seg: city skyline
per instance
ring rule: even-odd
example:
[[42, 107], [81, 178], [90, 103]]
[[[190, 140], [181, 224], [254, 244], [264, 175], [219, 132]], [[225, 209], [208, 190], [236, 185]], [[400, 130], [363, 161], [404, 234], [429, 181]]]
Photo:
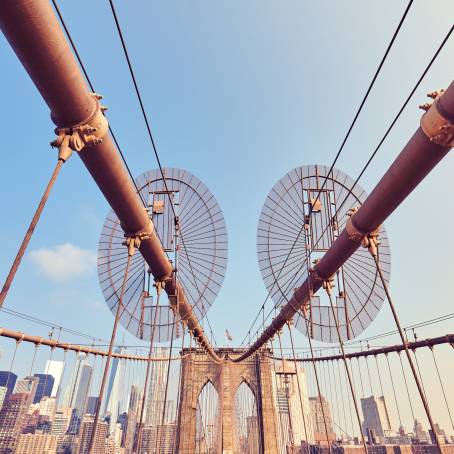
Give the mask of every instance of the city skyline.
[[[223, 2], [180, 4], [173, 1], [151, 5], [143, 0], [132, 6], [117, 1], [4, 0], [0, 13], [3, 102], [1, 149], [6, 150], [0, 172], [4, 221], [0, 228], [3, 248], [0, 272], [4, 277], [0, 300], [0, 454], [163, 454], [214, 454], [221, 450], [231, 454], [299, 454], [345, 452], [454, 453], [454, 392], [451, 385], [454, 344], [454, 316], [450, 302], [454, 238], [449, 232], [454, 216], [449, 204], [454, 166], [453, 2], [441, 0], [434, 5], [412, 0], [376, 4], [252, 1], [244, 5]], [[96, 18], [96, 27], [88, 27], [81, 10]], [[52, 153], [41, 153], [51, 142]]]

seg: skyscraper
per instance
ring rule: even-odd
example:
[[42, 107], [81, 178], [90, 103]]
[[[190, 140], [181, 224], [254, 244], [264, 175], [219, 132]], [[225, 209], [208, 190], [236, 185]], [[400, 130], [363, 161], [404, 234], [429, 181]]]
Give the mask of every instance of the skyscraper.
[[274, 386], [273, 385], [280, 424], [279, 428], [286, 432], [282, 435], [286, 443], [292, 441], [298, 447], [303, 441], [313, 443], [313, 433], [308, 396], [305, 370], [299, 365], [285, 360], [276, 368], [276, 380]]
[[136, 429], [137, 425], [140, 421], [140, 415], [142, 403], [142, 398], [143, 394], [140, 388], [136, 385], [132, 385], [129, 397], [128, 413], [127, 414], [126, 423], [124, 429], [124, 443], [125, 453], [129, 454], [133, 452], [134, 441], [136, 434]]
[[54, 381], [50, 397], [57, 397], [57, 396], [64, 370], [64, 362], [60, 361], [51, 360], [47, 360], [45, 370], [45, 374], [53, 375]]
[[322, 395], [315, 397], [309, 397], [310, 408], [311, 410], [312, 422], [314, 433], [314, 441], [320, 443], [326, 443], [328, 437], [328, 441], [334, 441], [336, 438], [333, 427], [331, 412], [329, 403]]
[[377, 435], [382, 442], [384, 437], [392, 435], [391, 423], [384, 396], [375, 397], [374, 395], [367, 398], [361, 398], [361, 404], [363, 416], [364, 416], [363, 429], [366, 434], [371, 430]]
[[44, 396], [39, 403], [39, 414], [42, 416], [48, 416], [50, 419], [54, 416], [56, 408], [56, 399], [52, 397], [50, 397]]
[[56, 453], [57, 443], [57, 437], [53, 435], [46, 434], [40, 433], [34, 434], [23, 434], [19, 436], [15, 454], [45, 453], [51, 454]]
[[8, 390], [9, 389], [4, 386], [0, 386], [0, 410], [2, 407], [4, 402], [5, 402]]
[[47, 374], [34, 374], [34, 377], [37, 377], [39, 379], [35, 395], [32, 403], [39, 403], [43, 397], [51, 397], [52, 391], [54, 384], [54, 376]]
[[6, 398], [8, 398], [13, 391], [16, 383], [17, 377], [17, 375], [11, 372], [7, 371], [0, 371], [0, 386], [3, 386], [7, 388]]
[[63, 436], [65, 434], [69, 427], [72, 411], [71, 407], [68, 407], [57, 410], [54, 416], [52, 424], [51, 433], [53, 435]]
[[[109, 381], [106, 396], [104, 403], [104, 415], [110, 415], [109, 432], [111, 435], [114, 431], [118, 420], [118, 416], [120, 412], [121, 398], [123, 394], [122, 389], [123, 384], [124, 368], [123, 361], [115, 357], [112, 362]], [[116, 349], [116, 353], [121, 353], [124, 351], [120, 348]]]
[[18, 437], [22, 430], [24, 422], [24, 418], [26, 414], [31, 401], [31, 395], [28, 393], [13, 393], [0, 411], [0, 452], [14, 452], [17, 442]]
[[[78, 454], [88, 454], [88, 451], [90, 439], [93, 429], [94, 417], [90, 415], [86, 415], [83, 420], [81, 427], [80, 436], [80, 441]], [[93, 454], [105, 454], [106, 450], [106, 440], [108, 427], [106, 422], [100, 421], [99, 420], [96, 432], [96, 436], [94, 441], [94, 445]]]
[[87, 403], [85, 411], [87, 413], [93, 415], [95, 414], [96, 410], [97, 403], [99, 399], [97, 396], [89, 396], [87, 400]]
[[73, 409], [73, 413], [69, 429], [71, 433], [78, 433], [82, 416], [85, 412], [92, 375], [92, 367], [86, 364], [86, 354], [78, 354], [75, 367], [72, 375], [71, 382], [64, 400], [64, 406], [70, 407]]
[[30, 403], [34, 402], [35, 395], [38, 387], [39, 377], [27, 376], [16, 382], [15, 393], [30, 393]]
[[[155, 361], [151, 363], [149, 385], [147, 393], [146, 415], [145, 422], [146, 425], [150, 425], [157, 427], [162, 421], [162, 416], [164, 404], [165, 387], [167, 375], [168, 361]], [[156, 349], [153, 356], [158, 357], [165, 357], [168, 353], [168, 348], [161, 347]]]

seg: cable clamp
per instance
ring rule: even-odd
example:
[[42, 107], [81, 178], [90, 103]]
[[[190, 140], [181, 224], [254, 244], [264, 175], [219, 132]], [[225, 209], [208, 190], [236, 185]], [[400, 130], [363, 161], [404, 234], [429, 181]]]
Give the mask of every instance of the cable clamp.
[[439, 111], [437, 107], [439, 100], [443, 95], [444, 89], [427, 94], [427, 96], [435, 100], [432, 104], [428, 103], [419, 106], [421, 109], [426, 111], [421, 118], [420, 123], [421, 128], [430, 141], [442, 147], [454, 147], [454, 123], [445, 118]]
[[332, 290], [335, 286], [335, 284], [334, 279], [335, 281], [334, 275], [333, 275], [324, 280], [322, 286], [325, 290], [328, 295], [331, 295], [332, 291]]
[[354, 207], [350, 209], [346, 213], [349, 218], [346, 224], [345, 230], [346, 230], [349, 240], [350, 240], [358, 244], [360, 244], [366, 234], [358, 229], [354, 224], [353, 219], [354, 214], [358, 211], [358, 207]]
[[354, 221], [354, 215], [359, 209], [355, 207], [348, 210], [347, 215], [349, 218], [346, 224], [345, 230], [347, 233], [349, 240], [361, 245], [366, 248], [368, 248], [372, 255], [376, 255], [376, 249], [379, 244], [377, 240], [381, 227], [381, 225], [374, 230], [370, 232], [364, 232], [358, 229]]
[[128, 255], [133, 256], [136, 249], [140, 248], [142, 241], [146, 240], [151, 238], [154, 231], [154, 227], [151, 218], [146, 226], [140, 231], [133, 233], [129, 232], [124, 229], [125, 232], [124, 235], [126, 239], [122, 244], [128, 246]]
[[95, 93], [89, 93], [95, 101], [95, 105], [94, 110], [88, 118], [77, 124], [66, 127], [59, 127], [55, 129], [56, 139], [50, 143], [53, 148], [59, 148], [59, 159], [65, 161], [70, 157], [73, 151], [79, 152], [86, 147], [90, 147], [102, 143], [104, 137], [108, 131], [108, 122], [104, 114], [106, 107], [101, 105], [99, 101], [103, 97]]

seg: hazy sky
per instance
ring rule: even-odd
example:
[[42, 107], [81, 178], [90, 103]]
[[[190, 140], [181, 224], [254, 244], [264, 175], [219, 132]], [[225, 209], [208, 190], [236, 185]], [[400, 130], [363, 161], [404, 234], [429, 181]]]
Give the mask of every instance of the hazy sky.
[[[224, 343], [224, 331], [227, 327], [237, 344], [241, 341], [266, 294], [256, 260], [256, 227], [262, 205], [270, 189], [283, 175], [296, 166], [315, 163], [330, 165], [404, 10], [407, 2], [258, 1], [117, 2], [118, 12], [163, 165], [186, 169], [202, 180], [215, 195], [225, 215], [229, 238], [229, 263], [224, 285], [208, 316], [219, 343]], [[113, 318], [103, 300], [96, 274], [96, 245], [108, 206], [76, 155], [64, 167], [7, 300], [5, 306], [103, 338], [109, 337]], [[454, 222], [452, 201], [454, 158], [451, 152], [386, 223], [392, 254], [391, 290], [404, 326], [452, 312], [452, 288], [454, 239], [450, 227]], [[2, 194], [0, 237], [1, 245], [0, 276], [5, 276], [53, 167], [57, 154], [48, 146], [54, 134], [47, 107], [2, 35], [0, 39], [1, 79], [0, 189]], [[431, 2], [416, 0], [337, 166], [355, 178], [454, 21], [454, 3], [448, 0]], [[156, 166], [107, 1], [65, 1], [58, 2], [97, 91], [104, 95], [109, 118], [134, 175]], [[451, 37], [360, 184], [369, 192], [418, 126], [426, 92], [448, 86], [454, 75], [454, 41]], [[389, 311], [385, 306], [363, 337], [394, 329]], [[0, 325], [44, 335], [47, 329], [1, 314]], [[453, 322], [424, 329], [419, 337], [454, 332]], [[454, 353], [445, 351], [444, 374], [452, 373]], [[2, 340], [5, 356], [0, 368], [7, 368], [9, 344]], [[447, 416], [440, 410], [440, 421], [447, 427]], [[305, 347], [307, 341], [298, 335], [298, 346]], [[126, 333], [125, 343], [139, 343]]]

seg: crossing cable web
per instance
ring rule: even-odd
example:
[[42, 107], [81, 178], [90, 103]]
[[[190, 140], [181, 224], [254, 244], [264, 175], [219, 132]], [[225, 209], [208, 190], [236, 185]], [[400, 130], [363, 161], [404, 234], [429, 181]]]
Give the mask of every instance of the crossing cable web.
[[[397, 113], [369, 158], [342, 201], [338, 206], [334, 214], [334, 218], [343, 207], [351, 195], [354, 189], [379, 151], [391, 131], [394, 127], [403, 112], [424, 78], [448, 41], [454, 29], [453, 25], [447, 33], [440, 44], [411, 91]], [[272, 309], [268, 313], [264, 320], [268, 320], [274, 309], [282, 303], [282, 301], [278, 301]], [[325, 228], [315, 242], [315, 246], [317, 246], [320, 240], [326, 232], [327, 228]], [[290, 283], [303, 268], [304, 267], [304, 263], [289, 280]], [[260, 326], [255, 332], [253, 338], [260, 332]], [[293, 249], [292, 247], [287, 257], [288, 260]], [[281, 271], [281, 273], [287, 262], [284, 261]], [[270, 298], [271, 291], [269, 291], [267, 298]], [[260, 311], [254, 322], [258, 319]], [[305, 228], [302, 225], [301, 231]], [[252, 325], [249, 331], [251, 331], [253, 326]], [[290, 290], [288, 286], [287, 291]], [[279, 278], [280, 273], [278, 275]]]
[[[313, 206], [317, 203], [321, 194], [325, 187], [327, 182], [331, 175], [332, 171], [336, 164], [353, 129], [376, 81], [383, 66], [394, 43], [413, 3], [413, 0], [410, 0], [405, 9], [403, 14], [400, 19], [397, 27], [376, 70], [372, 79], [364, 96], [341, 144], [330, 167], [330, 168], [324, 179], [320, 189], [315, 198]], [[303, 229], [303, 225], [300, 231], [278, 275], [277, 280], [285, 266], [287, 261], [301, 234]], [[260, 309], [252, 324], [251, 329], [260, 315]], [[261, 307], [264, 309], [265, 304], [271, 292], [270, 291]], [[240, 345], [243, 345], [249, 333], [248, 332]], [[274, 308], [274, 307], [267, 316], [267, 319]], [[312, 207], [309, 212], [309, 216], [312, 211]]]
[[[108, 0], [122, 47], [133, 83], [145, 124], [154, 155], [166, 190], [175, 220], [179, 219], [178, 218], [173, 201], [170, 196], [170, 192], [168, 188], [167, 180], [160, 159], [152, 132], [150, 124], [145, 108], [128, 51], [127, 47], [119, 21], [114, 4], [112, 0]], [[215, 344], [217, 344], [213, 331], [206, 312], [207, 308], [205, 306], [194, 271], [193, 266], [188, 254], [184, 237], [181, 231], [180, 233], [180, 237], [183, 248], [188, 258], [188, 262], [193, 281], [194, 284], [199, 294], [204, 315], [203, 319], [206, 319], [209, 327], [211, 336]], [[193, 305], [191, 311], [194, 307]]]
[[[80, 67], [89, 86], [93, 94], [95, 91], [94, 87], [83, 62], [81, 58], [77, 48], [74, 42], [60, 10], [56, 0], [52, 0], [52, 3], [66, 34]], [[142, 197], [129, 167], [115, 135], [109, 122], [109, 131], [119, 152], [124, 165], [135, 187], [137, 193], [141, 199], [144, 206], [146, 205]]]

